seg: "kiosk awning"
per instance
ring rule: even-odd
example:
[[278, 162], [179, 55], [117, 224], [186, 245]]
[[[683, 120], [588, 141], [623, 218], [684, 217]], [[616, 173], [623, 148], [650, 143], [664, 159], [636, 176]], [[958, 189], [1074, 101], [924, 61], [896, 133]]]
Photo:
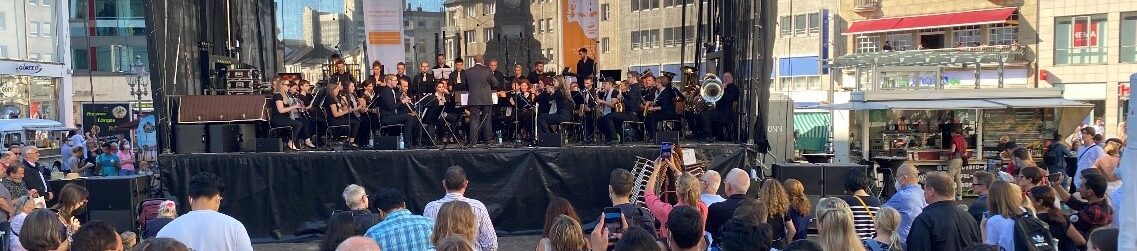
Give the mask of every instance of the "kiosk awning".
[[1006, 105], [1012, 108], [1047, 108], [1070, 107], [1090, 107], [1094, 106], [1091, 104], [1060, 98], [1041, 98], [1039, 99], [989, 99], [988, 101]]
[[994, 109], [1017, 108], [1050, 108], [1073, 107], [1092, 107], [1091, 104], [1060, 98], [1018, 98], [1014, 99], [955, 99], [933, 100], [916, 100], [882, 101], [853, 102], [838, 104], [822, 105], [810, 108], [825, 110], [886, 110], [890, 109], [909, 110], [938, 110], [961, 109]]

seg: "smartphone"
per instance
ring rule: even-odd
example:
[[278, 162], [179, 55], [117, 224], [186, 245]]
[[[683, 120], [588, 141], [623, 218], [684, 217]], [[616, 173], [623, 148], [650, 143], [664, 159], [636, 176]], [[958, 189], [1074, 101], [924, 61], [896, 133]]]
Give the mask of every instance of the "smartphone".
[[985, 219], [990, 218], [990, 213], [988, 212], [983, 212], [982, 214], [982, 218]]
[[671, 142], [662, 142], [661, 147], [661, 158], [664, 159], [670, 159], [673, 147]]
[[623, 228], [622, 215], [622, 211], [620, 208], [612, 207], [606, 207], [603, 211], [605, 226], [609, 231], [610, 233], [614, 233], [618, 232]]
[[33, 200], [35, 203], [35, 208], [46, 208], [46, 202], [44, 198], [44, 197], [40, 196], [42, 197], [37, 197], [34, 199]]

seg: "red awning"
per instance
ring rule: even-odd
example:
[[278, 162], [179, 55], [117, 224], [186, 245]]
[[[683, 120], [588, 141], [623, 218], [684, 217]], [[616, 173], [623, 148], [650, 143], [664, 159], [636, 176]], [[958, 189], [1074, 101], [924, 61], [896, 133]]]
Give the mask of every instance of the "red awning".
[[1013, 7], [1005, 8], [971, 11], [925, 15], [866, 20], [853, 22], [845, 33], [850, 34], [875, 33], [909, 30], [973, 25], [977, 25], [1006, 22], [1013, 15], [1017, 8]]

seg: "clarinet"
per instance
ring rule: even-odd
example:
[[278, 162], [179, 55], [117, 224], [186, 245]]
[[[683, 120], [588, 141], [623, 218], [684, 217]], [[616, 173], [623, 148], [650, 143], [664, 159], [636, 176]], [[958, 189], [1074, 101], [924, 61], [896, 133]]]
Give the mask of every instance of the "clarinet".
[[298, 103], [301, 102], [295, 96], [293, 92], [288, 92], [286, 98], [288, 101], [289, 106], [295, 106], [299, 104], [300, 106], [304, 107], [297, 112], [299, 117], [306, 118], [310, 116], [307, 110], [307, 107], [302, 104]]

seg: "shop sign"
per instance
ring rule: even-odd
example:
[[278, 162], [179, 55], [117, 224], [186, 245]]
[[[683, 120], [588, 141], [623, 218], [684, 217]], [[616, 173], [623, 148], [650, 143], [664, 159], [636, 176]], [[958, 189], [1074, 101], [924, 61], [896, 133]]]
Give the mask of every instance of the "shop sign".
[[1126, 97], [1128, 97], [1130, 94], [1130, 83], [1120, 83], [1118, 88], [1118, 92], [1119, 96]]
[[90, 133], [95, 127], [98, 132], [97, 137], [108, 137], [120, 133], [128, 133], [128, 130], [115, 130], [117, 126], [130, 122], [129, 111], [129, 104], [123, 103], [114, 103], [110, 104], [82, 104], [82, 111], [83, 130]]
[[1093, 20], [1088, 16], [1084, 17], [1076, 17], [1073, 21], [1073, 28], [1074, 30], [1072, 34], [1073, 38], [1073, 48], [1088, 47], [1096, 47], [1098, 44], [1099, 33], [1098, 35], [1098, 21]]
[[16, 70], [18, 73], [30, 75], [39, 73], [43, 71], [43, 69], [42, 65], [35, 63], [23, 63], [16, 66]]

